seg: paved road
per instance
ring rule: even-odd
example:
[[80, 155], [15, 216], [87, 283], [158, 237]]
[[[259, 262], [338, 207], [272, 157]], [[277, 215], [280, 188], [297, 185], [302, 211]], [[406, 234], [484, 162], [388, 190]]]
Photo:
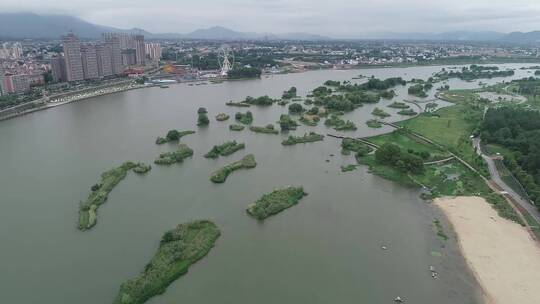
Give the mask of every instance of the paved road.
[[487, 163], [492, 181], [505, 191], [517, 202], [526, 210], [540, 223], [540, 213], [538, 209], [526, 198], [522, 197], [504, 182], [501, 178], [494, 161], [490, 156], [483, 154], [480, 145], [480, 138], [473, 138], [473, 144], [477, 152], [485, 161]]

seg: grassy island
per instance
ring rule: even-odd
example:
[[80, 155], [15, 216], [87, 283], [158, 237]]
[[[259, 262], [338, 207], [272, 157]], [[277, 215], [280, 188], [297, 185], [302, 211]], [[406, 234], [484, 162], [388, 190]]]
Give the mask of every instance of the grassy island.
[[261, 126], [252, 126], [251, 125], [250, 130], [257, 133], [274, 134], [278, 134], [279, 132], [279, 131], [275, 129], [273, 124], [269, 124], [263, 127]]
[[293, 145], [301, 143], [306, 143], [311, 142], [322, 141], [324, 137], [324, 135], [318, 134], [314, 132], [309, 132], [311, 133], [307, 133], [302, 136], [289, 136], [286, 140], [282, 141], [282, 145]]
[[86, 201], [80, 202], [79, 211], [79, 223], [78, 228], [81, 230], [86, 230], [91, 228], [96, 224], [97, 218], [97, 210], [99, 206], [105, 203], [108, 198], [109, 193], [111, 192], [118, 183], [124, 179], [129, 171], [137, 167], [139, 165], [132, 162], [124, 162], [121, 166], [107, 171], [101, 174], [101, 179], [100, 183], [96, 184], [91, 187], [91, 192]]
[[343, 154], [348, 154], [349, 151], [355, 152], [357, 156], [362, 156], [367, 154], [371, 152], [373, 149], [361, 141], [356, 139], [350, 138], [344, 138], [341, 144], [343, 152], [346, 152]]
[[133, 167], [133, 172], [134, 172], [138, 174], [145, 174], [151, 170], [151, 166], [148, 164], [144, 164], [146, 163], [138, 162], [134, 168]]
[[391, 104], [387, 106], [391, 108], [404, 109], [408, 109], [410, 106], [402, 102], [394, 102]]
[[247, 125], [251, 124], [253, 120], [253, 116], [251, 112], [249, 111], [248, 111], [245, 113], [237, 112], [235, 115], [235, 119], [239, 122], [243, 124]]
[[220, 113], [215, 116], [215, 117], [217, 121], [224, 121], [229, 119], [231, 117], [228, 114], [224, 113]]
[[331, 127], [336, 130], [339, 131], [352, 130], [356, 130], [357, 128], [355, 124], [351, 121], [349, 120], [345, 121], [337, 116], [339, 115], [332, 114], [330, 117], [325, 120], [325, 125]]
[[228, 126], [231, 131], [241, 131], [245, 129], [245, 126], [236, 124], [232, 124]]
[[229, 174], [236, 170], [243, 169], [248, 169], [255, 168], [257, 164], [253, 154], [249, 154], [244, 157], [240, 160], [236, 162], [227, 165], [212, 173], [210, 180], [215, 183], [224, 183], [227, 178]]
[[178, 278], [187, 273], [190, 266], [207, 255], [214, 245], [221, 233], [218, 227], [212, 222], [205, 220], [200, 220], [178, 225], [175, 229], [166, 232], [162, 237], [157, 251], [141, 273], [137, 276], [127, 281], [120, 286], [119, 292], [113, 304], [142, 304], [152, 297], [164, 293], [167, 287]]
[[318, 115], [303, 114], [300, 118], [299, 121], [305, 125], [310, 126], [317, 126], [320, 119]]
[[215, 145], [208, 153], [203, 156], [206, 158], [210, 158], [214, 159], [219, 157], [220, 155], [223, 156], [227, 156], [232, 154], [235, 152], [245, 148], [245, 144], [243, 143], [238, 143], [235, 141], [229, 141], [219, 145]]
[[403, 115], [410, 116], [414, 116], [418, 114], [418, 113], [411, 109], [404, 109], [400, 111], [399, 110], [398, 114]]
[[169, 165], [182, 162], [184, 159], [193, 155], [193, 150], [190, 148], [185, 144], [180, 144], [178, 147], [177, 151], [171, 152], [161, 153], [158, 157], [158, 158], [154, 160], [154, 163], [160, 165]]
[[280, 121], [279, 122], [281, 130], [281, 131], [294, 130], [297, 128], [298, 124], [295, 120], [291, 118], [291, 116], [286, 114], [282, 114], [280, 117]]
[[246, 97], [247, 98], [243, 101], [239, 103], [244, 104], [245, 104], [261, 106], [269, 106], [278, 101], [274, 99], [273, 99], [266, 95], [265, 96], [261, 96], [256, 98], [250, 96]]
[[371, 114], [375, 116], [382, 117], [380, 118], [385, 118], [391, 116], [390, 114], [381, 109], [377, 107], [375, 107]]
[[252, 105], [242, 102], [237, 102], [229, 101], [231, 102], [227, 102], [226, 105], [228, 106], [245, 107], [249, 107]]
[[380, 128], [382, 127], [382, 123], [379, 121], [375, 119], [371, 119], [366, 122], [367, 126], [371, 128]]
[[424, 98], [428, 96], [425, 91], [428, 87], [424, 86], [426, 85], [418, 84], [417, 84], [410, 86], [408, 89], [408, 94], [412, 95], [417, 97]]
[[356, 170], [357, 166], [356, 165], [348, 164], [350, 165], [342, 166], [341, 167], [341, 172], [348, 172]]
[[158, 137], [155, 142], [158, 145], [166, 143], [180, 140], [183, 136], [196, 133], [194, 132], [196, 131], [188, 130], [184, 131], [180, 131], [172, 129], [168, 131], [165, 137]]
[[262, 220], [270, 216], [278, 213], [297, 204], [301, 198], [308, 194], [304, 192], [303, 187], [291, 187], [293, 186], [281, 189], [277, 189], [268, 194], [265, 194], [254, 203], [248, 206], [247, 211], [250, 215], [259, 220]]

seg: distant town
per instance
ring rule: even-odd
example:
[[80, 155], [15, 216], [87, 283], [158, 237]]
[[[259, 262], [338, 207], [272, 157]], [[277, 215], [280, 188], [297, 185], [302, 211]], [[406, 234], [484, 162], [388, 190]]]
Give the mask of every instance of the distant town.
[[37, 108], [142, 86], [155, 85], [165, 86], [175, 82], [235, 79], [258, 77], [265, 74], [288, 73], [317, 69], [350, 69], [371, 66], [396, 66], [450, 64], [521, 62], [540, 62], [539, 48], [535, 46], [470, 42], [458, 42], [386, 41], [382, 40], [364, 41], [297, 41], [264, 39], [231, 41], [209, 40], [145, 40], [145, 35], [134, 33], [103, 33], [100, 39], [80, 39], [75, 33], [69, 32], [55, 40], [44, 40], [0, 41], [0, 117], [10, 116]]

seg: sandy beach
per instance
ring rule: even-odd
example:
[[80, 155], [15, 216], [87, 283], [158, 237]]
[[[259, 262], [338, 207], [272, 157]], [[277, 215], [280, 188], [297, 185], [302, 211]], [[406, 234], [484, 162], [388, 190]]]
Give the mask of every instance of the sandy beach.
[[540, 304], [540, 294], [537, 289], [540, 282], [540, 249], [525, 229], [519, 225], [498, 216], [497, 212], [482, 198], [476, 197], [437, 198], [434, 203], [441, 208], [452, 225], [457, 235], [459, 245], [468, 264], [483, 289], [485, 296], [485, 302], [491, 304]]

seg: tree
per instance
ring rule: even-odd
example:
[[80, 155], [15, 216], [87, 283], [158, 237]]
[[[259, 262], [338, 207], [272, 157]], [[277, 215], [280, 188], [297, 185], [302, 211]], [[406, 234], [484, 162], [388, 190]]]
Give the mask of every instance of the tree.
[[304, 110], [302, 106], [298, 103], [292, 103], [288, 108], [289, 112], [293, 114], [299, 114], [303, 112]]
[[389, 143], [385, 143], [378, 148], [375, 153], [375, 157], [378, 162], [385, 164], [393, 164], [399, 159], [401, 152], [400, 148], [397, 145]]
[[199, 113], [198, 118], [197, 126], [207, 126], [209, 124], [209, 120], [207, 115], [205, 114], [207, 113]]
[[44, 80], [45, 84], [48, 84], [53, 82], [53, 80], [52, 71], [46, 71], [48, 72], [44, 72], [43, 75]]
[[180, 137], [180, 133], [176, 130], [171, 130], [166, 134], [166, 138], [170, 141], [172, 141], [179, 140]]

